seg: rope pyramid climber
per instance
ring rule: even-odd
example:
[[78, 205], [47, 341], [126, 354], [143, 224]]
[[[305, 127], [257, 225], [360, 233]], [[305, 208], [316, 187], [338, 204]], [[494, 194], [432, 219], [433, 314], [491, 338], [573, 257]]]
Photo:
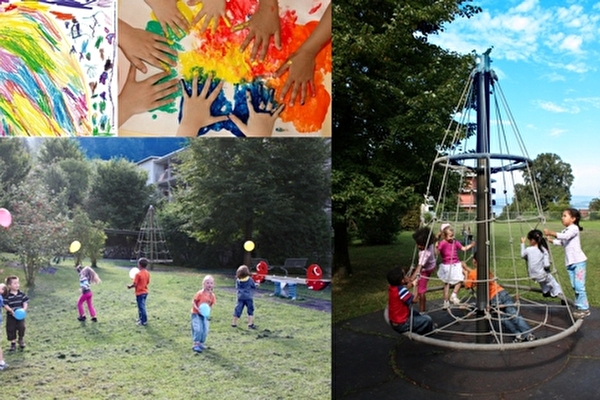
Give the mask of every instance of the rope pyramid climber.
[[142, 257], [147, 258], [150, 264], [165, 263], [169, 263], [174, 261], [170, 257], [163, 231], [158, 224], [156, 220], [154, 207], [150, 205], [142, 225], [140, 229], [134, 253], [134, 258], [130, 261], [135, 262]]
[[[534, 286], [520, 253], [520, 239], [533, 230], [542, 230], [546, 223], [531, 168], [532, 164], [490, 64], [489, 51], [480, 56], [478, 65], [472, 73], [457, 107], [456, 118], [449, 126], [432, 167], [427, 189], [421, 209], [421, 226], [430, 228], [432, 244], [440, 228], [450, 225], [457, 231], [462, 227], [463, 246], [475, 240], [476, 251], [463, 252], [461, 259], [464, 271], [469, 271], [466, 263], [473, 263], [469, 290], [461, 289], [462, 295], [456, 304], [440, 306], [427, 310], [437, 327], [432, 332], [421, 335], [412, 332], [412, 318], [410, 331], [405, 334], [413, 340], [444, 347], [477, 350], [502, 350], [537, 347], [559, 340], [577, 331], [583, 319], [574, 319], [567, 298], [549, 299], [541, 295], [539, 285]], [[520, 208], [522, 200], [513, 188], [521, 182], [520, 173], [530, 185], [536, 211], [531, 212], [531, 207]], [[497, 288], [504, 289], [514, 300], [517, 313], [507, 312], [508, 308], [490, 303], [490, 298]], [[528, 336], [532, 341], [525, 340], [506, 329], [506, 325], [523, 322], [531, 329]], [[435, 167], [444, 167], [438, 193], [432, 193]], [[496, 191], [499, 187], [505, 207], [498, 217], [494, 211]], [[432, 286], [442, 282], [432, 274], [428, 291], [442, 289]], [[551, 274], [560, 281], [550, 252]], [[496, 131], [491, 135], [490, 120], [494, 121]], [[507, 135], [506, 126], [512, 127], [513, 136]], [[510, 154], [516, 146], [521, 155]], [[416, 248], [411, 268], [415, 268]], [[492, 93], [494, 108], [489, 106]]]

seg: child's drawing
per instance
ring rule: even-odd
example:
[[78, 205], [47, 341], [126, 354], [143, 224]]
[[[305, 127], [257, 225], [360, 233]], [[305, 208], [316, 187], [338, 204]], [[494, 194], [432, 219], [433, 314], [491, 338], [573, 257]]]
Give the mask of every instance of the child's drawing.
[[116, 52], [115, 31], [116, 7], [114, 1], [102, 0], [77, 0], [31, 1], [0, 0], [0, 136], [103, 136], [116, 134], [115, 115], [112, 94], [117, 87], [113, 79], [113, 66]]

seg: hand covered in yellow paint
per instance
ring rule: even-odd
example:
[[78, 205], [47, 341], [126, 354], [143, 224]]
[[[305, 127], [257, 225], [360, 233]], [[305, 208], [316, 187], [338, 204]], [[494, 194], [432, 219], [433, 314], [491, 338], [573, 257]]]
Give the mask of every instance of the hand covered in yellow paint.
[[200, 32], [203, 33], [212, 23], [212, 31], [215, 31], [219, 22], [219, 18], [226, 18], [225, 12], [226, 0], [188, 0], [187, 4], [191, 7], [202, 2], [202, 8], [194, 18], [191, 25], [194, 26], [199, 22], [203, 20]]
[[118, 44], [126, 58], [138, 69], [144, 73], [148, 72], [145, 63], [147, 63], [163, 70], [165, 64], [173, 67], [177, 65], [176, 61], [171, 57], [177, 57], [177, 51], [169, 47], [165, 38], [141, 29], [135, 28], [120, 19], [118, 27], [119, 31]]
[[280, 100], [283, 100], [291, 87], [292, 91], [289, 103], [293, 107], [296, 98], [300, 95], [300, 103], [303, 105], [305, 101], [308, 87], [310, 88], [312, 95], [315, 96], [314, 78], [315, 60], [319, 52], [331, 39], [332, 13], [331, 4], [329, 4], [317, 26], [311, 34], [295, 53], [289, 56], [287, 60], [281, 65], [275, 73], [275, 77], [279, 77], [289, 70], [289, 74], [279, 95]]
[[131, 63], [125, 84], [118, 96], [119, 126], [126, 122], [131, 116], [166, 105], [174, 100], [166, 98], [170, 95], [176, 93], [179, 89], [177, 79], [172, 79], [164, 82], [158, 83], [160, 80], [169, 76], [169, 72], [164, 71], [153, 75], [141, 81], [136, 81], [136, 67]]
[[194, 76], [192, 83], [192, 92], [190, 96], [187, 95], [183, 82], [181, 84], [183, 91], [182, 119], [177, 132], [177, 136], [183, 136], [196, 137], [200, 129], [218, 122], [227, 120], [227, 115], [216, 116], [212, 116], [210, 110], [212, 104], [215, 100], [222, 89], [224, 82], [222, 79], [210, 94], [209, 92], [213, 76], [209, 75], [199, 94], [198, 91], [198, 77]]
[[247, 106], [249, 111], [249, 116], [247, 124], [244, 124], [236, 115], [232, 114], [229, 115], [230, 120], [243, 132], [246, 137], [270, 137], [272, 134], [275, 122], [285, 106], [282, 104], [273, 111], [273, 102], [268, 102], [267, 104], [261, 103], [259, 106], [259, 112], [255, 111], [252, 102], [251, 92], [247, 90], [246, 95]]
[[168, 27], [177, 36], [182, 32], [188, 32], [189, 28], [189, 23], [188, 21], [177, 7], [178, 0], [144, 0], [146, 3], [152, 10], [158, 21], [161, 25], [164, 34], [168, 37]]
[[254, 41], [251, 53], [251, 60], [254, 60], [260, 50], [259, 59], [264, 62], [270, 42], [271, 35], [273, 36], [275, 47], [281, 51], [281, 39], [280, 35], [281, 31], [278, 4], [277, 0], [260, 0], [257, 11], [248, 21], [232, 28], [234, 31], [248, 28], [248, 35], [242, 43], [240, 49], [243, 52], [253, 39]]

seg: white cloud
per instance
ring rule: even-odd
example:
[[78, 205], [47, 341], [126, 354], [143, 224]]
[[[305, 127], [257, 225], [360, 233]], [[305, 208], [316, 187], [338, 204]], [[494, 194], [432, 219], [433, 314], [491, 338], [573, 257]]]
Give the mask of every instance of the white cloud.
[[559, 136], [568, 131], [564, 129], [554, 128], [550, 130], [550, 136], [557, 137], [555, 136]]
[[516, 8], [515, 6], [514, 11], [521, 13], [525, 13], [530, 11], [534, 9], [537, 6], [538, 2], [537, 0], [526, 0], [519, 4]]
[[580, 53], [581, 51], [581, 46], [583, 42], [583, 38], [580, 36], [571, 34], [565, 37], [559, 47], [559, 48], [575, 53]]
[[537, 102], [537, 105], [544, 110], [556, 113], [566, 113], [570, 111], [567, 108], [560, 106], [552, 102], [548, 101], [541, 101], [541, 100]]

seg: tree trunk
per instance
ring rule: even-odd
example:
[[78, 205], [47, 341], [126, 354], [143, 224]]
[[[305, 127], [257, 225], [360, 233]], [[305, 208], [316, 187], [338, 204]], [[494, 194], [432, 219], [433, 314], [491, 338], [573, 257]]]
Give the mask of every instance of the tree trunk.
[[352, 271], [349, 253], [348, 242], [349, 242], [347, 228], [347, 224], [345, 220], [342, 220], [333, 224], [334, 232], [334, 243], [333, 266], [333, 275], [338, 275], [342, 277], [351, 275]]

